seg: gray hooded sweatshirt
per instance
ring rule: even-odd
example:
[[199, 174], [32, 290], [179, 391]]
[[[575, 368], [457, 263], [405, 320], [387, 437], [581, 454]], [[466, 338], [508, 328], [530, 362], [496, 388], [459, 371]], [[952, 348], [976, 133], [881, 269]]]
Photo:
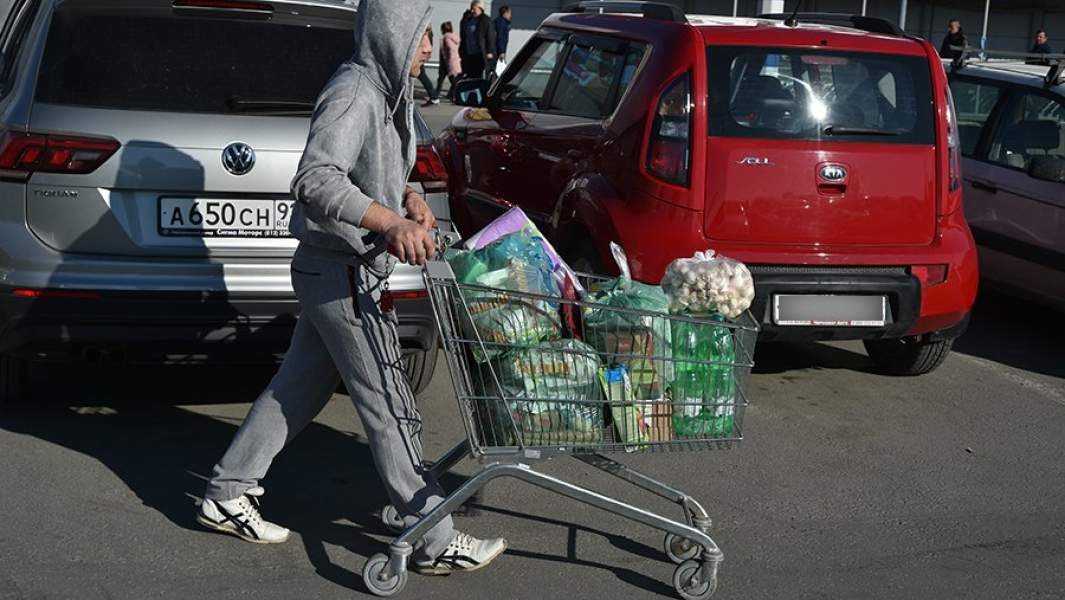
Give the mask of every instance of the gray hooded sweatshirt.
[[386, 274], [394, 263], [382, 250], [384, 238], [359, 226], [372, 201], [402, 214], [405, 185], [416, 158], [416, 137], [413, 124], [413, 89], [409, 70], [431, 17], [427, 0], [362, 0], [354, 17], [355, 50], [352, 58], [338, 68], [319, 96], [312, 119], [308, 141], [290, 188], [296, 201], [289, 230], [303, 244], [324, 251], [340, 260], [366, 262], [375, 270]]

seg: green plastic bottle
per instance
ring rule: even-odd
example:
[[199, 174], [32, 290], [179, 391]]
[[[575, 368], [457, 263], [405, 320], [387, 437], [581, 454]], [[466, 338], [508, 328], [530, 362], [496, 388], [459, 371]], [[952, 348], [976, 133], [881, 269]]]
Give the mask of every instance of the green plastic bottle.
[[[672, 350], [674, 361], [674, 377], [672, 385], [674, 435], [678, 438], [693, 437], [726, 437], [733, 432], [736, 384], [734, 371], [735, 351], [731, 329], [722, 326], [675, 321], [672, 325]], [[714, 316], [714, 320], [723, 321], [723, 317]], [[711, 364], [692, 361], [707, 361]]]

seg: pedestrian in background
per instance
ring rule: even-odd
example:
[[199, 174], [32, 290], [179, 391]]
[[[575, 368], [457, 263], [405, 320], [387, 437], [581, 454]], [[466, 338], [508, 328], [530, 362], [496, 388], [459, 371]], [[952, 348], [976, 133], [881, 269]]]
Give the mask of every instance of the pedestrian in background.
[[449, 97], [456, 78], [461, 74], [462, 70], [459, 50], [460, 44], [460, 37], [454, 32], [452, 23], [448, 21], [441, 24], [441, 40], [439, 54], [439, 63], [437, 83], [437, 95], [442, 95], [442, 87], [445, 77], [449, 82]]
[[460, 25], [460, 47], [463, 77], [472, 78], [485, 78], [487, 63], [495, 57], [494, 50], [496, 36], [492, 19], [485, 13], [483, 0], [473, 0], [470, 8], [464, 15]]
[[963, 48], [967, 46], [967, 39], [963, 31], [960, 20], [953, 19], [948, 22], [948, 29], [940, 48], [939, 53], [941, 57], [951, 59], [957, 58], [961, 55], [962, 51], [952, 49], [952, 47], [959, 47]]
[[508, 5], [502, 5], [499, 10], [499, 14], [494, 23], [496, 33], [495, 44], [495, 51], [496, 57], [489, 68], [489, 76], [496, 75], [496, 67], [499, 62], [505, 63], [511, 25], [512, 11]]
[[[1054, 52], [1048, 42], [1048, 36], [1046, 30], [1040, 29], [1036, 31], [1034, 43], [1030, 51], [1032, 54], [1051, 54]], [[1049, 65], [1049, 59], [1030, 59], [1027, 64], [1034, 64]]]
[[[423, 67], [418, 75], [418, 79], [427, 92], [427, 101], [421, 106], [426, 107], [440, 104], [439, 95], [439, 83], [434, 87], [431, 79]], [[433, 35], [431, 29], [427, 31], [430, 47], [433, 43]]]

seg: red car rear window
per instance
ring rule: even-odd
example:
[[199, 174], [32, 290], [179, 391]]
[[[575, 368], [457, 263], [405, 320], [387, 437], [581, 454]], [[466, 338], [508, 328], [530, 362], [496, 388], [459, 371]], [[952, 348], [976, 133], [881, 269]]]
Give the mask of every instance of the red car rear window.
[[934, 126], [930, 74], [927, 59], [922, 57], [785, 48], [770, 48], [739, 46], [709, 46], [708, 51], [709, 76], [710, 136], [890, 143], [933, 144]]

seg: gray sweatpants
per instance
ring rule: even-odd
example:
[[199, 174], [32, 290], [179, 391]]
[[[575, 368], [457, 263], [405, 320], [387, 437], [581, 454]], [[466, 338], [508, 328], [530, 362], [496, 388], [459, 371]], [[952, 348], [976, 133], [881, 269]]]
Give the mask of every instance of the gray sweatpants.
[[[237, 498], [263, 478], [276, 455], [321, 411], [340, 381], [344, 382], [364, 426], [376, 466], [392, 502], [409, 526], [443, 500], [442, 489], [424, 466], [420, 438], [421, 418], [403, 368], [394, 312], [381, 313], [379, 303], [382, 281], [368, 270], [332, 260], [302, 245], [294, 256], [291, 269], [293, 285], [302, 310], [289, 349], [276, 375], [254, 404], [221, 460], [215, 467], [204, 496], [218, 501]], [[417, 553], [432, 558], [442, 552], [455, 534], [450, 516], [432, 528]]]

